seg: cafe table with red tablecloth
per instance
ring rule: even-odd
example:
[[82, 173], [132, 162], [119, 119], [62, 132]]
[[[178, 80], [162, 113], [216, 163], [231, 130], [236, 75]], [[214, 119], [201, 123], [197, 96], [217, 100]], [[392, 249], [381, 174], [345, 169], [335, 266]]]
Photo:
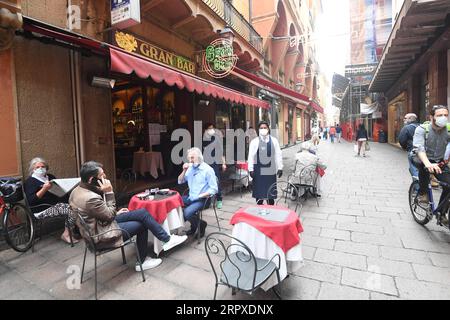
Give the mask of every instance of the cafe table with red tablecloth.
[[[242, 208], [235, 212], [230, 221], [230, 224], [234, 225], [232, 235], [246, 244], [252, 251], [256, 257], [264, 259], [271, 259], [275, 254], [279, 254], [281, 259], [280, 270], [280, 277], [282, 281], [287, 275], [288, 269], [292, 272], [303, 265], [303, 261], [301, 239], [301, 235], [303, 228], [296, 212], [281, 206], [271, 206], [267, 205], [259, 206], [254, 205]], [[278, 283], [275, 274], [261, 287], [265, 290], [268, 290]]]
[[[184, 220], [182, 207], [183, 205], [183, 201], [179, 193], [175, 191], [169, 191], [169, 193], [165, 195], [158, 194], [151, 196], [150, 200], [144, 200], [140, 198], [140, 194], [133, 196], [130, 201], [128, 207], [129, 211], [145, 208], [169, 235], [174, 230], [183, 227], [185, 222]], [[154, 246], [154, 251], [158, 256], [162, 249], [162, 244], [152, 233]]]

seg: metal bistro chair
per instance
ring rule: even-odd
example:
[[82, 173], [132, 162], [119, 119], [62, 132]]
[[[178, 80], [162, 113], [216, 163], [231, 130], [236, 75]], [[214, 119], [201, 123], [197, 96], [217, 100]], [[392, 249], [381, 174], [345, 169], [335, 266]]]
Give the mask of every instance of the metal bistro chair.
[[236, 184], [239, 188], [239, 191], [241, 199], [243, 196], [243, 191], [245, 183], [248, 187], [249, 191], [251, 187], [248, 171], [247, 173], [243, 172], [244, 171], [241, 167], [240, 169], [237, 163], [230, 165], [230, 167], [234, 168], [232, 173], [229, 174], [230, 179], [232, 182], [232, 189], [234, 192]]
[[[201, 239], [200, 232], [200, 222], [202, 219], [204, 210], [209, 208], [212, 205], [219, 230], [221, 230], [221, 229], [216, 209], [217, 196], [215, 193], [214, 195], [210, 195], [205, 202], [202, 208], [199, 210], [197, 215], [198, 219], [198, 226], [196, 231], [194, 237], [198, 239], [198, 244], [200, 244], [200, 237]], [[189, 194], [189, 188], [186, 188], [183, 193], [182, 195], [183, 197]]]
[[[120, 229], [113, 229], [96, 235], [92, 235], [86, 223], [81, 215], [77, 212], [77, 220], [80, 230], [88, 235], [88, 240], [84, 236], [83, 238], [85, 242], [85, 248], [82, 268], [81, 277], [80, 283], [83, 283], [83, 279], [87, 250], [88, 250], [94, 254], [94, 262], [95, 284], [95, 298], [97, 301], [97, 257], [104, 254], [111, 252], [118, 249], [121, 249], [123, 264], [127, 263], [124, 249], [125, 245], [134, 244], [135, 249], [137, 258], [141, 271], [143, 282], [145, 282], [145, 277], [140, 256], [139, 253], [136, 242], [129, 234], [126, 230]], [[128, 240], [124, 241], [120, 246], [116, 247], [106, 247], [98, 248], [95, 243], [94, 239], [102, 235], [116, 230], [120, 230], [121, 232], [125, 232], [128, 236]]]
[[[320, 197], [317, 193], [317, 182], [319, 178], [319, 174], [317, 172], [317, 164], [313, 164], [303, 168], [300, 172], [299, 181], [297, 188], [299, 192], [298, 196], [300, 201], [301, 198], [307, 199], [309, 194], [315, 198], [318, 208], [319, 206], [319, 202], [318, 198]], [[303, 194], [300, 194], [302, 191], [303, 189]], [[297, 161], [295, 164], [297, 165]]]
[[[30, 205], [26, 196], [26, 194], [24, 191], [24, 201], [27, 207], [31, 213], [36, 232], [36, 235], [33, 240], [32, 246], [31, 248], [32, 252], [35, 252], [34, 246], [38, 239], [42, 239], [43, 231], [43, 227], [45, 223], [49, 223], [51, 221], [59, 221], [66, 218], [65, 216], [55, 217], [40, 218], [36, 216], [33, 212], [36, 208], [40, 213], [52, 207], [54, 205], [48, 204], [41, 204], [33, 206]], [[69, 229], [69, 235], [71, 247], [74, 247], [72, 230]]]
[[[280, 281], [280, 275], [279, 273], [281, 258], [279, 254], [275, 254], [271, 259], [264, 259], [256, 258], [250, 248], [241, 241], [227, 234], [219, 232], [215, 232], [208, 235], [205, 242], [205, 250], [216, 280], [215, 284], [214, 299], [216, 299], [217, 291], [219, 285], [223, 285], [232, 288], [233, 295], [239, 290], [252, 294], [257, 289], [263, 285], [274, 273], [276, 273], [279, 285]], [[281, 300], [281, 297], [274, 287], [272, 289], [277, 297]]]
[[295, 205], [294, 211], [298, 212], [297, 211], [299, 205], [298, 196], [298, 188], [293, 184], [286, 181], [277, 181], [269, 187], [267, 195], [267, 199], [272, 198], [276, 199], [275, 201], [275, 205], [281, 205], [290, 209]]

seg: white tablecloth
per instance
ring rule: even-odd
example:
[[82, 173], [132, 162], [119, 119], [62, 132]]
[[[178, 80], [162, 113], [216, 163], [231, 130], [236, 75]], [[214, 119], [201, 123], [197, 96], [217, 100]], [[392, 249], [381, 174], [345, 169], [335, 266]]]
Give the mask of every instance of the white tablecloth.
[[[182, 207], [181, 206], [177, 208], [172, 210], [168, 215], [166, 219], [161, 226], [169, 235], [172, 231], [177, 229], [183, 227], [185, 222], [184, 219]], [[161, 251], [162, 251], [162, 242], [157, 239], [153, 234], [150, 235], [153, 237], [154, 251], [158, 256]]]
[[158, 170], [159, 168], [164, 175], [164, 167], [163, 160], [161, 152], [146, 152], [138, 151], [133, 154], [133, 169], [134, 171], [143, 175], [148, 171], [152, 177], [156, 179], [158, 178]]
[[[301, 243], [292, 248], [285, 254], [281, 248], [271, 239], [257, 229], [246, 223], [238, 223], [234, 225], [232, 232], [232, 236], [245, 243], [252, 251], [255, 257], [263, 259], [271, 259], [275, 254], [279, 254], [281, 259], [280, 266], [280, 282], [287, 276], [288, 271], [293, 272], [303, 265], [302, 247]], [[266, 291], [277, 284], [278, 282], [275, 272], [261, 288]], [[277, 263], [277, 259], [272, 260]]]

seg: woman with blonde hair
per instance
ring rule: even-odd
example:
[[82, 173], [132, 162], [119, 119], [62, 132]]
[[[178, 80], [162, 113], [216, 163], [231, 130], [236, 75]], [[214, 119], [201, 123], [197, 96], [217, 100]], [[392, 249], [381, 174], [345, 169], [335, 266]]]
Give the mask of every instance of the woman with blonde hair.
[[48, 173], [49, 166], [45, 159], [37, 157], [30, 161], [29, 170], [29, 176], [25, 182], [24, 189], [28, 203], [32, 207], [31, 210], [37, 219], [44, 219], [50, 217], [66, 216], [65, 227], [64, 233], [61, 235], [61, 239], [67, 243], [75, 243], [79, 241], [72, 239], [72, 231], [75, 225], [75, 219], [67, 199], [60, 198], [48, 191], [53, 187], [51, 180], [56, 179], [54, 175]]

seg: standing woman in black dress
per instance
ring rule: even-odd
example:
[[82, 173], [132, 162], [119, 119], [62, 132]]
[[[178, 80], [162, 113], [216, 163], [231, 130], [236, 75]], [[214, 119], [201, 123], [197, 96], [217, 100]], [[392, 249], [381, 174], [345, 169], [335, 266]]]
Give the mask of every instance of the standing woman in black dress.
[[258, 129], [259, 136], [250, 141], [248, 161], [248, 168], [250, 175], [253, 179], [253, 196], [256, 200], [258, 205], [262, 205], [265, 199], [269, 205], [273, 205], [277, 196], [276, 192], [272, 194], [268, 195], [269, 188], [277, 181], [277, 176], [280, 178], [283, 172], [282, 152], [278, 140], [270, 135], [270, 128], [268, 122], [259, 122]]

